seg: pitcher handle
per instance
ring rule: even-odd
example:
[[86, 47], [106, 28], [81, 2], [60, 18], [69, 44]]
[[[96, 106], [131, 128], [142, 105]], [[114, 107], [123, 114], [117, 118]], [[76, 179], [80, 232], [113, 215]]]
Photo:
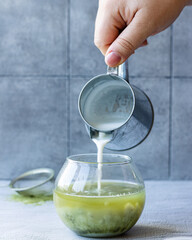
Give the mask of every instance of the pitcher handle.
[[117, 67], [109, 67], [108, 65], [107, 70], [107, 74], [116, 75], [123, 78], [125, 80], [129, 83], [129, 79], [128, 64], [128, 60], [125, 61], [125, 62]]

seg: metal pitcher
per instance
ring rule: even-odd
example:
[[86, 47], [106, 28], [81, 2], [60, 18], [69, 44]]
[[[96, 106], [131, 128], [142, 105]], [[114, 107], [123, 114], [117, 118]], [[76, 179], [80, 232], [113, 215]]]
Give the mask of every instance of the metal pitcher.
[[80, 114], [85, 123], [88, 133], [91, 138], [97, 138], [100, 133], [104, 133], [110, 137], [110, 141], [105, 148], [112, 150], [121, 151], [130, 149], [140, 144], [149, 134], [153, 125], [154, 113], [152, 104], [148, 96], [141, 90], [133, 85], [130, 85], [128, 71], [128, 61], [116, 68], [108, 67], [107, 74], [99, 75], [91, 79], [83, 88], [79, 96], [78, 106]]

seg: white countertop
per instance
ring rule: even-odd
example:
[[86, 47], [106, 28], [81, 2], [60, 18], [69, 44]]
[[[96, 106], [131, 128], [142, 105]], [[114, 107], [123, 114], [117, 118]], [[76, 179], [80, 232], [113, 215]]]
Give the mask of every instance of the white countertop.
[[[125, 234], [121, 236], [111, 239], [166, 239], [173, 237], [172, 239], [192, 239], [192, 181], [146, 181], [146, 202], [144, 210], [141, 217], [135, 226]], [[0, 240], [69, 240], [90, 239], [78, 236], [65, 227], [57, 215], [52, 201], [44, 203], [40, 206], [29, 204], [27, 205], [21, 202], [15, 202], [10, 200], [10, 196], [12, 193], [6, 186], [9, 181], [0, 181]], [[188, 238], [176, 238], [182, 236], [188, 236]]]

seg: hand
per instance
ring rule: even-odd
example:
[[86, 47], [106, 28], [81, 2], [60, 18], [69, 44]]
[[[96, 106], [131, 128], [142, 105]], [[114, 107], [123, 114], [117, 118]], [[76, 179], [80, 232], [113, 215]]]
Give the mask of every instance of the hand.
[[114, 67], [122, 63], [139, 47], [147, 44], [147, 38], [152, 35], [154, 35], [162, 31], [172, 24], [179, 15], [185, 6], [191, 4], [192, 0], [123, 0], [99, 0], [99, 6], [95, 26], [95, 39], [94, 37], [95, 44], [105, 56], [105, 61], [107, 65]]

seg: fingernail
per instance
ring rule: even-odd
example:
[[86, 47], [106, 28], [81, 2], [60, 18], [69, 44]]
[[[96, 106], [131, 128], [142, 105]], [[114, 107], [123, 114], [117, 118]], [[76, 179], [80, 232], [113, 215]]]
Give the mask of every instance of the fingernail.
[[121, 61], [121, 57], [118, 53], [114, 52], [110, 52], [105, 58], [105, 60], [106, 64], [112, 67], [114, 67], [118, 65]]

